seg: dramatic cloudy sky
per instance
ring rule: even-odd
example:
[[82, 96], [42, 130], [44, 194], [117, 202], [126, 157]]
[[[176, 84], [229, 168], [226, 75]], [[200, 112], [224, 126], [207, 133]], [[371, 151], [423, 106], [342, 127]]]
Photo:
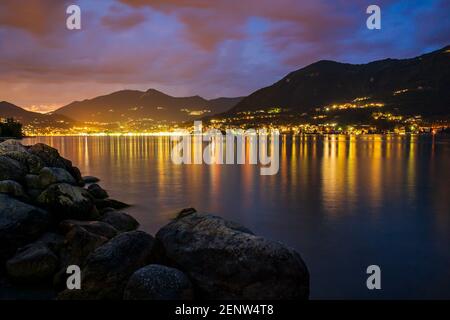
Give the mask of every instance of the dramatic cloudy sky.
[[[358, 63], [389, 57], [398, 58], [415, 56], [450, 44], [450, 0], [413, 1], [361, 0], [127, 0], [0, 0], [0, 99], [34, 110], [47, 111], [71, 102], [126, 88], [145, 90], [155, 88], [177, 96], [198, 94], [207, 97], [244, 95], [276, 81], [287, 73], [320, 59], [330, 59], [347, 62]], [[66, 29], [66, 8], [71, 4], [80, 5], [82, 12], [82, 31], [70, 31]], [[366, 9], [369, 4], [378, 4], [382, 10], [382, 30], [372, 31], [366, 28]]]

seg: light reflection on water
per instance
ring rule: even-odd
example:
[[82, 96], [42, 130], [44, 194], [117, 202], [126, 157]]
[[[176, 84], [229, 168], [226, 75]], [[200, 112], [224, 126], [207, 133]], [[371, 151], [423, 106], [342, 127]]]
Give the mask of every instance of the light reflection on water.
[[[143, 229], [153, 234], [181, 208], [192, 206], [202, 211], [219, 215], [241, 223], [260, 235], [286, 243], [299, 251], [311, 271], [312, 298], [450, 298], [450, 175], [450, 141], [446, 138], [383, 136], [362, 136], [358, 137], [328, 136], [287, 137], [282, 135], [280, 147], [280, 169], [278, 175], [261, 177], [258, 165], [176, 165], [171, 162], [170, 154], [172, 145], [168, 137], [49, 137], [24, 139], [27, 144], [43, 142], [58, 148], [62, 155], [72, 160], [84, 174], [98, 176], [111, 196], [135, 205], [127, 211], [137, 217]], [[382, 270], [382, 290], [377, 292], [368, 291], [365, 286], [365, 268], [371, 264], [379, 264]]]

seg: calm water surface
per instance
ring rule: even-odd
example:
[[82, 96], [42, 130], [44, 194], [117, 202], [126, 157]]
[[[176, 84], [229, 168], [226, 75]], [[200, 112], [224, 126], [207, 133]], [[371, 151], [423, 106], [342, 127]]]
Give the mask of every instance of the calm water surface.
[[[216, 214], [241, 223], [260, 235], [283, 242], [299, 251], [311, 271], [311, 298], [450, 298], [450, 139], [426, 137], [371, 136], [352, 138], [340, 136], [284, 138], [280, 147], [280, 171], [275, 176], [260, 176], [258, 166], [246, 165], [176, 165], [171, 162], [170, 154], [171, 146], [169, 138], [163, 137], [46, 137], [24, 139], [27, 144], [43, 142], [58, 148], [63, 156], [72, 160], [84, 174], [98, 176], [111, 196], [135, 205], [127, 211], [139, 220], [143, 229], [153, 234], [181, 208], [193, 206], [200, 211]], [[372, 264], [378, 264], [382, 270], [382, 290], [374, 292], [366, 289], [366, 267]]]

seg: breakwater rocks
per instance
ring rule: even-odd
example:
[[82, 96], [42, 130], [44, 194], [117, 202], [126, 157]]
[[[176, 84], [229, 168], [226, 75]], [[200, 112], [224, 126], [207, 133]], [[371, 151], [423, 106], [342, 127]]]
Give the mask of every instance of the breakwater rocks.
[[[83, 178], [79, 170], [68, 160], [61, 157], [56, 149], [43, 144], [25, 146], [14, 140], [8, 140], [0, 144], [0, 287], [7, 283], [15, 292], [36, 286], [50, 288], [57, 299], [143, 299], [166, 300], [213, 299], [307, 299], [309, 295], [309, 274], [306, 266], [297, 252], [281, 244], [255, 235], [244, 227], [216, 216], [198, 213], [195, 209], [184, 209], [154, 236], [138, 230], [139, 224], [135, 219], [122, 211], [128, 205], [108, 197], [108, 193], [97, 184], [98, 179], [91, 177]], [[67, 268], [72, 265], [80, 266], [81, 272], [81, 289], [67, 289]]]

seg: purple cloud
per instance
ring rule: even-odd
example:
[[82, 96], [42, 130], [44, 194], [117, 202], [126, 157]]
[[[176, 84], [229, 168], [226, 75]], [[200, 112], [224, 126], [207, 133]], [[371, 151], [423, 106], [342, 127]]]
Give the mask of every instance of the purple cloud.
[[370, 1], [350, 0], [345, 1], [251, 0], [234, 1], [226, 0], [155, 0], [75, 1], [82, 9], [82, 31], [69, 31], [65, 27], [67, 1], [43, 0], [28, 0], [26, 7], [16, 0], [1, 0], [0, 8], [0, 100], [7, 100], [20, 105], [45, 109], [125, 88], [140, 89], [156, 88], [174, 95], [202, 95], [208, 97], [228, 95], [244, 95], [263, 86], [271, 84], [289, 72], [321, 59], [331, 59], [358, 63], [367, 62], [373, 59], [416, 55], [449, 44], [450, 25], [446, 16], [449, 4], [445, 1], [379, 1], [382, 11], [383, 25], [382, 30], [375, 32], [365, 29], [366, 8]]

